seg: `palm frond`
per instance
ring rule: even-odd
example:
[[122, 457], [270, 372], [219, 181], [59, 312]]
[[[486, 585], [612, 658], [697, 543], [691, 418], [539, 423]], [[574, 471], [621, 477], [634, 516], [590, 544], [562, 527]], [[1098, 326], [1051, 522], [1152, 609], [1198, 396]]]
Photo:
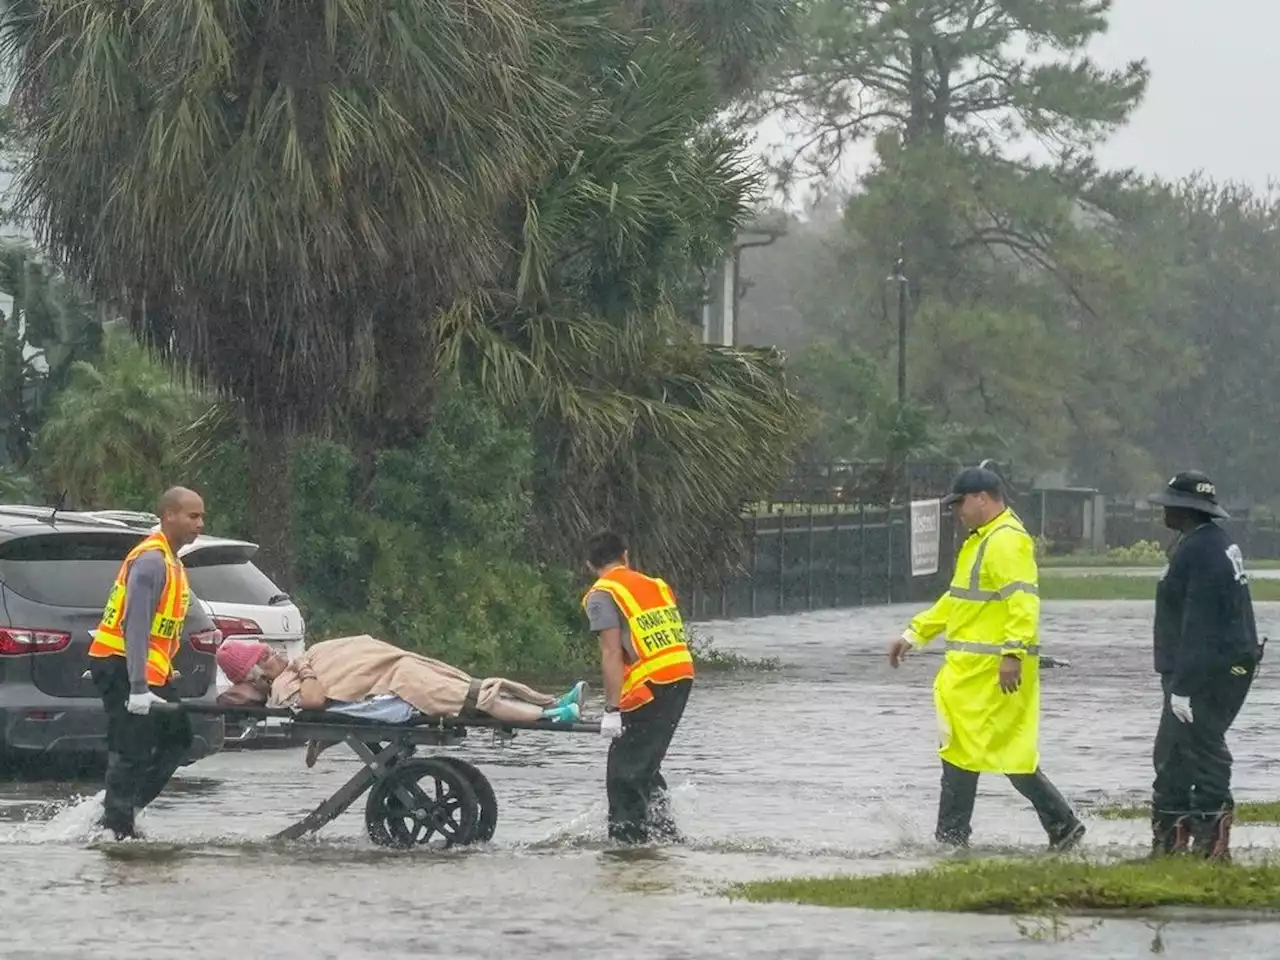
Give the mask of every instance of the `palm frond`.
[[[278, 0], [170, 0], [129, 5], [49, 0], [12, 6], [0, 20], [0, 41], [16, 81], [32, 146], [32, 160], [20, 179], [20, 208], [32, 218], [40, 242], [98, 297], [127, 303], [134, 328], [152, 347], [192, 360], [198, 373], [269, 414], [318, 423], [350, 403], [370, 405], [369, 392], [413, 388], [397, 375], [368, 378], [369, 348], [393, 371], [415, 364], [430, 371], [429, 319], [461, 290], [492, 278], [502, 260], [500, 207], [542, 169], [552, 144], [573, 113], [574, 98], [547, 64], [580, 36], [593, 8], [587, 3], [527, 4], [513, 0], [338, 0], [304, 5]], [[547, 11], [566, 17], [564, 37]]]

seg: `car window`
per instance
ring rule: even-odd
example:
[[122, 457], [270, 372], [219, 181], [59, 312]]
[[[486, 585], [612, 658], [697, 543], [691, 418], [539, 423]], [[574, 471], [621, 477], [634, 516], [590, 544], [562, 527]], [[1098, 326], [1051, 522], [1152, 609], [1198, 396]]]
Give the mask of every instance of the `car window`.
[[204, 565], [188, 568], [188, 576], [192, 591], [206, 602], [256, 605], [268, 605], [272, 599], [282, 595], [280, 588], [255, 565], [248, 562]]
[[95, 608], [103, 606], [123, 558], [143, 537], [138, 533], [97, 532], [39, 534], [12, 539], [0, 544], [0, 580], [7, 588], [32, 601], [53, 606]]

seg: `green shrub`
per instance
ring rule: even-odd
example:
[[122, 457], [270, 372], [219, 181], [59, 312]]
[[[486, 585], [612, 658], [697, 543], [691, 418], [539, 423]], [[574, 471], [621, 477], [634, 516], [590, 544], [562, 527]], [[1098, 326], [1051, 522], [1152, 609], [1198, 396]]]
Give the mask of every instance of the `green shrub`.
[[569, 574], [548, 570], [531, 561], [527, 530], [532, 452], [528, 437], [472, 394], [454, 387], [441, 394], [432, 429], [411, 449], [384, 451], [377, 456], [372, 477], [363, 483], [353, 451], [334, 442], [309, 441], [300, 445], [294, 463], [295, 526], [300, 591], [315, 638], [364, 631], [477, 673], [529, 674], [567, 671], [585, 665], [593, 649]]
[[1127, 547], [1116, 547], [1109, 549], [1106, 555], [1107, 559], [1110, 563], [1141, 565], [1165, 563], [1167, 557], [1165, 549], [1159, 542], [1152, 540], [1141, 540]]

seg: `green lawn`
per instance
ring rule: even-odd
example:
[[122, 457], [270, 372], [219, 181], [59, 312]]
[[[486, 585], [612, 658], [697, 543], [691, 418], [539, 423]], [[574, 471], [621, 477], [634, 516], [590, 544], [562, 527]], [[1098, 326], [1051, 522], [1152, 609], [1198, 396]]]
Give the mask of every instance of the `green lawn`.
[[[1154, 600], [1155, 577], [1110, 574], [1054, 575], [1052, 569], [1041, 571], [1039, 586], [1040, 597], [1044, 600]], [[1255, 601], [1280, 601], [1280, 580], [1255, 579], [1250, 582], [1251, 595]]]
[[[1234, 814], [1235, 823], [1280, 823], [1280, 800], [1267, 802], [1242, 802], [1237, 804]], [[1090, 813], [1101, 818], [1118, 820], [1123, 819], [1147, 820], [1150, 815], [1150, 806], [1145, 804], [1120, 804], [1106, 805], [1090, 809]]]
[[[1146, 557], [1134, 559], [1119, 555], [1083, 553], [1049, 556], [1037, 558], [1040, 569], [1067, 568], [1098, 568], [1119, 567], [1160, 569], [1166, 561], [1161, 558]], [[1247, 558], [1246, 565], [1256, 569], [1280, 569], [1280, 560]]]
[[1165, 906], [1249, 909], [1280, 909], [1280, 864], [1218, 865], [1197, 858], [1175, 857], [1104, 864], [1047, 856], [1042, 858], [1013, 860], [988, 859], [964, 861], [903, 873], [798, 878], [738, 884], [725, 891], [729, 896], [759, 902], [790, 902], [818, 906], [892, 910], [1023, 913], [1155, 908]]

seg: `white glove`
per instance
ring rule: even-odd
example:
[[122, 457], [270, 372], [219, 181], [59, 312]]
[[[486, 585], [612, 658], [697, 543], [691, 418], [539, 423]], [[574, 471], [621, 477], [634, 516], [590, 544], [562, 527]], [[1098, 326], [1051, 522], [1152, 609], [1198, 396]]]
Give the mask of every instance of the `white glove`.
[[605, 712], [600, 722], [600, 733], [603, 737], [611, 739], [621, 735], [622, 731], [622, 717], [619, 711]]
[[167, 702], [162, 698], [148, 691], [143, 693], [131, 694], [126, 705], [128, 712], [138, 715], [144, 715], [148, 714], [153, 704]]
[[1171, 694], [1170, 701], [1171, 710], [1178, 720], [1184, 723], [1189, 724], [1193, 723], [1193, 714], [1189, 698]]

